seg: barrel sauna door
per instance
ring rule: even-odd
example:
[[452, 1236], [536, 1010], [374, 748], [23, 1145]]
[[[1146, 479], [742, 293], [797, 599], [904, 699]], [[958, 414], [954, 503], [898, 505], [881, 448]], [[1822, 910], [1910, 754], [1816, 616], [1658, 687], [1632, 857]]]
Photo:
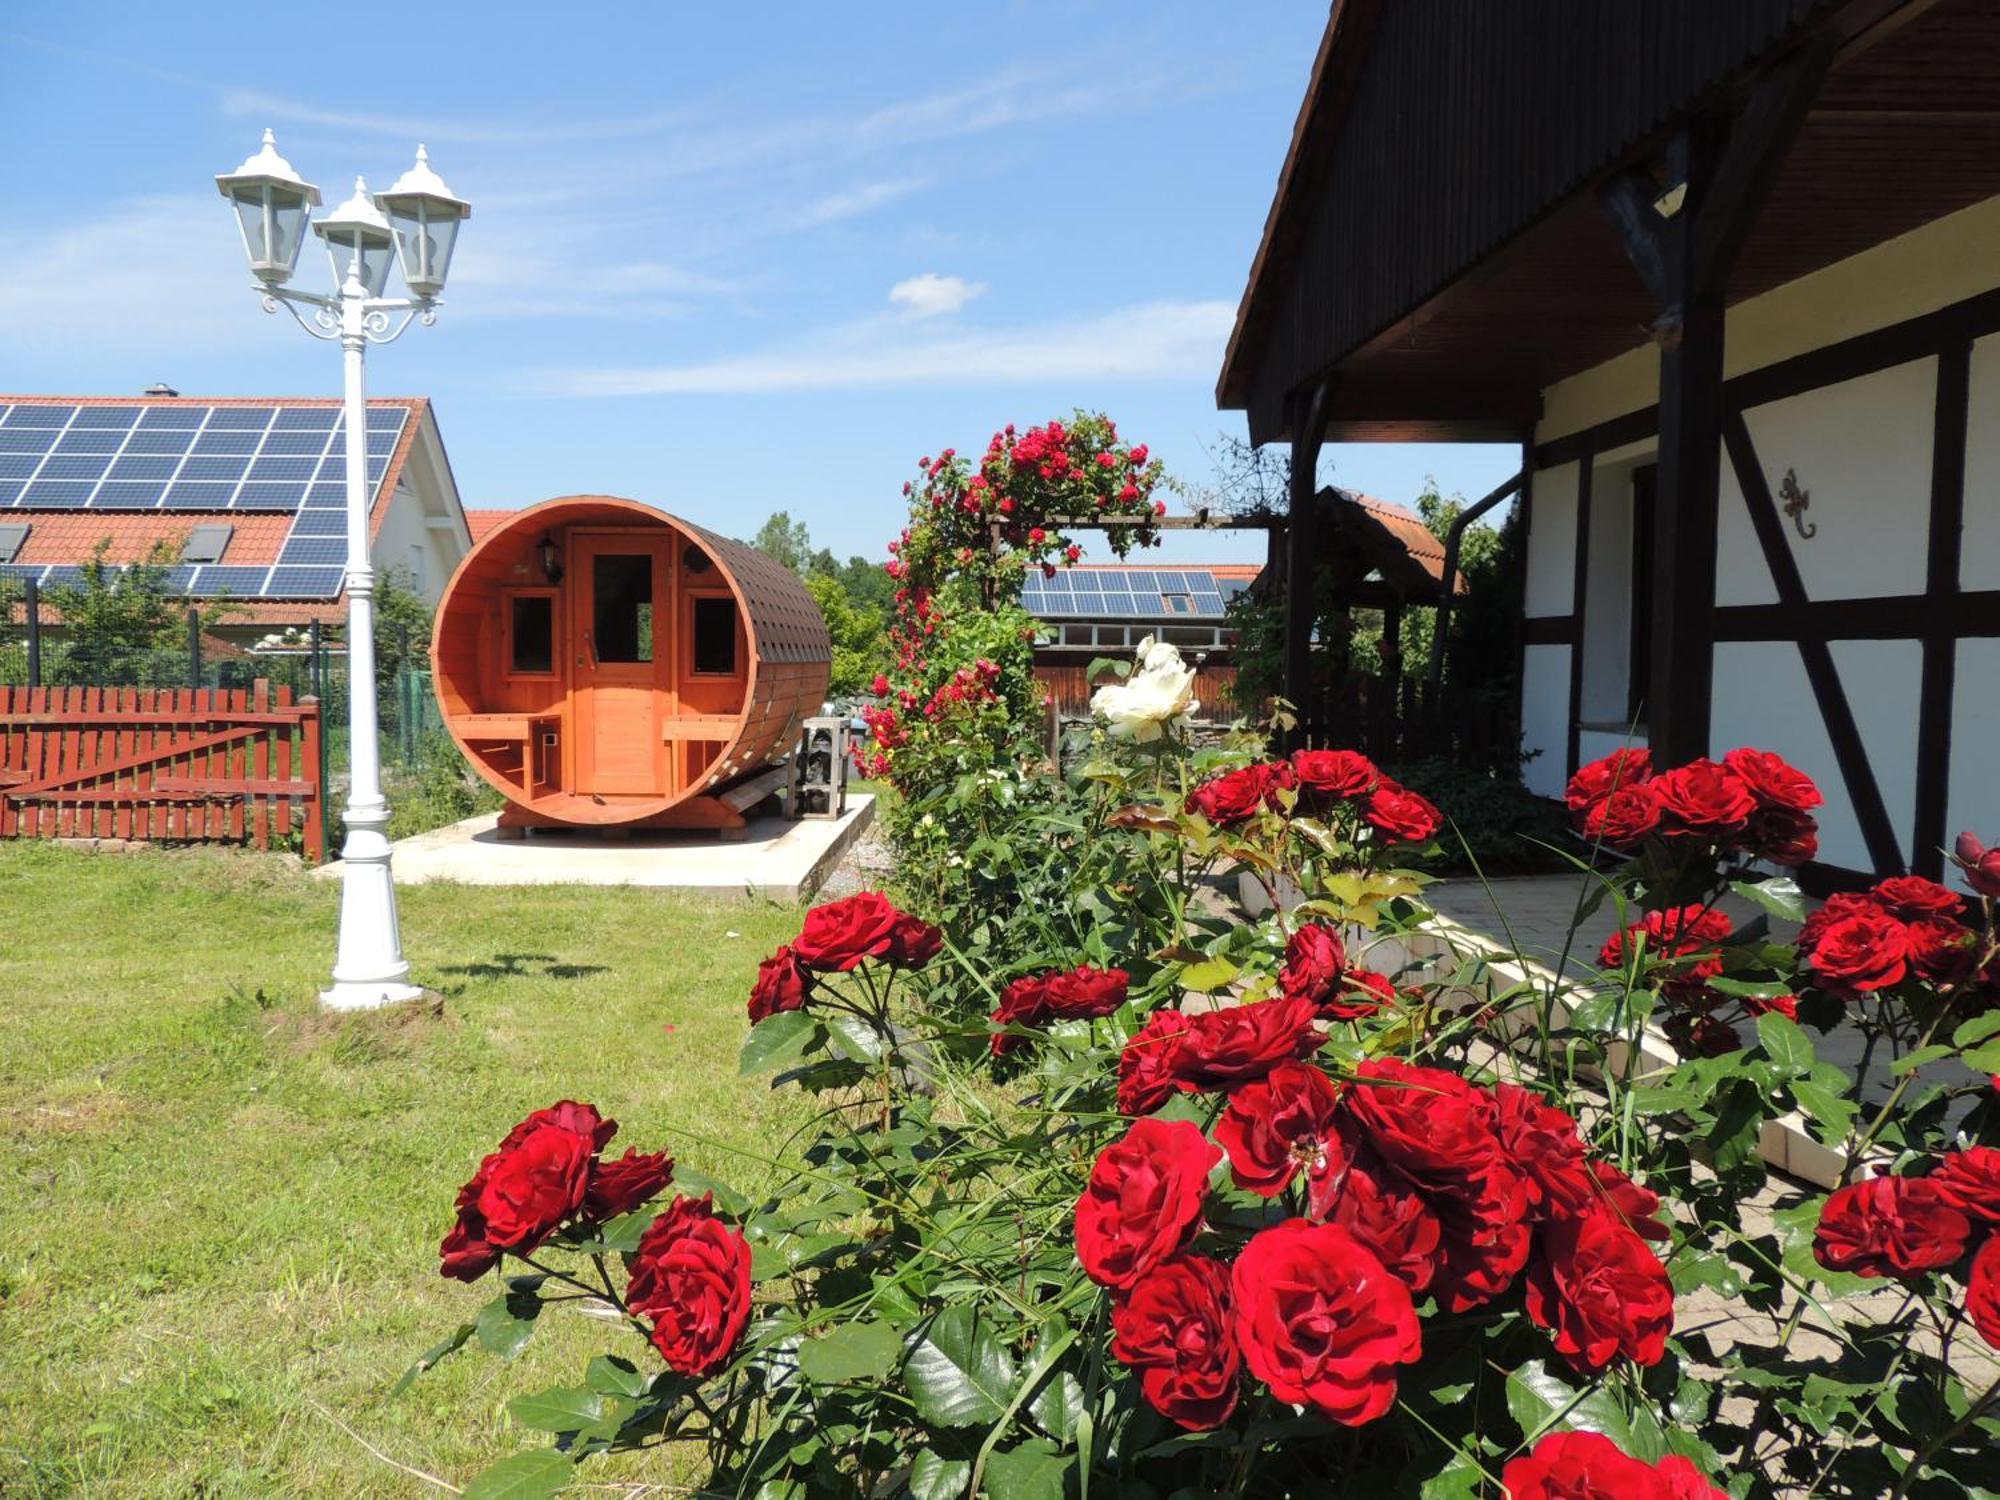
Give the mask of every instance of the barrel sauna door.
[[670, 639], [655, 640], [656, 627], [670, 632], [673, 615], [668, 597], [670, 537], [659, 533], [573, 533], [573, 598], [576, 611], [574, 687], [574, 790], [582, 794], [658, 796], [664, 793], [661, 718], [672, 647]]

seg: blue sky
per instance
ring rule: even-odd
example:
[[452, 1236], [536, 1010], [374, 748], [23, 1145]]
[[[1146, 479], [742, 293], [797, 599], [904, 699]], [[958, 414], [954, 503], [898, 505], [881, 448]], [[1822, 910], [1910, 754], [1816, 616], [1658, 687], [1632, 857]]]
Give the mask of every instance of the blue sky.
[[[260, 12], [252, 25], [238, 6], [13, 2], [0, 15], [0, 388], [117, 395], [163, 379], [188, 394], [337, 394], [337, 358], [257, 307], [214, 173], [233, 169], [270, 125], [284, 154], [335, 203], [359, 171], [384, 188], [423, 140], [438, 171], [473, 205], [440, 320], [370, 358], [376, 393], [430, 395], [467, 505], [520, 505], [570, 491], [625, 493], [737, 535], [786, 508], [838, 553], [878, 556], [901, 522], [900, 486], [922, 453], [978, 446], [999, 425], [1100, 407], [1192, 483], [1207, 479], [1215, 436], [1243, 425], [1213, 406], [1214, 381], [1326, 13], [1315, 4], [613, 5], [348, 5]], [[1512, 449], [1351, 445], [1328, 452], [1336, 482], [1406, 501], [1429, 475], [1474, 496], [1513, 470]], [[1170, 538], [1171, 560], [1262, 558], [1255, 534]], [[330, 273], [312, 241], [295, 284], [320, 290]]]

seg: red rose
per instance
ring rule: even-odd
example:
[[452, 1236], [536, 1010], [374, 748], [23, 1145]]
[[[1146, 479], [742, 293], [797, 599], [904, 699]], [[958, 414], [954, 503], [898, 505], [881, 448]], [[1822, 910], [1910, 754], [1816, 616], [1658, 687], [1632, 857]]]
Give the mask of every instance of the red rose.
[[1333, 1129], [1338, 1093], [1331, 1081], [1319, 1068], [1289, 1061], [1274, 1068], [1267, 1076], [1236, 1089], [1215, 1129], [1216, 1141], [1226, 1151], [1236, 1185], [1265, 1197], [1276, 1197], [1302, 1169], [1313, 1181], [1341, 1171], [1346, 1156]]
[[1241, 1359], [1229, 1322], [1229, 1272], [1222, 1264], [1204, 1257], [1183, 1254], [1166, 1261], [1138, 1281], [1127, 1296], [1115, 1302], [1112, 1309], [1113, 1355], [1129, 1367], [1140, 1370], [1142, 1395], [1153, 1408], [1187, 1430], [1202, 1431], [1218, 1427], [1234, 1410], [1238, 1394]]
[[1689, 1459], [1680, 1455], [1669, 1454], [1661, 1459], [1657, 1467], [1657, 1472], [1665, 1482], [1670, 1500], [1731, 1500], [1727, 1492], [1711, 1483]]
[[807, 915], [801, 932], [790, 947], [799, 962], [816, 971], [850, 972], [868, 958], [884, 958], [899, 944], [898, 930], [905, 916], [880, 892], [864, 891], [854, 896], [815, 907]]
[[1573, 1366], [1585, 1371], [1599, 1371], [1620, 1355], [1646, 1366], [1660, 1361], [1673, 1325], [1673, 1291], [1667, 1271], [1648, 1244], [1614, 1213], [1595, 1212], [1543, 1224], [1526, 1278], [1526, 1307], [1532, 1321], [1555, 1332], [1555, 1346]]
[[1122, 969], [1099, 969], [1085, 964], [1073, 970], [1050, 976], [1047, 1005], [1054, 1016], [1066, 1019], [1088, 1019], [1110, 1015], [1126, 1002], [1130, 976]]
[[515, 1144], [496, 1153], [478, 1196], [477, 1209], [485, 1224], [484, 1238], [491, 1244], [524, 1253], [536, 1247], [582, 1206], [595, 1148], [590, 1137], [559, 1126], [546, 1126], [533, 1130]]
[[1723, 766], [1740, 780], [1760, 805], [1804, 813], [1824, 802], [1823, 796], [1812, 779], [1774, 753], [1746, 747], [1729, 751], [1723, 758]]
[[1636, 845], [1658, 828], [1663, 811], [1659, 796], [1649, 784], [1642, 783], [1617, 789], [1584, 810], [1579, 829], [1589, 839], [1615, 849], [1627, 849]]
[[1979, 1221], [1990, 1227], [2000, 1229], [2000, 1148], [1976, 1145], [1963, 1151], [1947, 1153], [1929, 1178], [1968, 1219]]
[[1198, 1229], [1209, 1173], [1222, 1154], [1192, 1122], [1139, 1119], [1120, 1140], [1105, 1148], [1096, 1159], [1074, 1214], [1077, 1255], [1087, 1275], [1098, 1284], [1128, 1290], [1146, 1273], [1182, 1249]]
[[1314, 1024], [1315, 1014], [1312, 1004], [1286, 996], [1248, 1004], [1225, 1006], [1186, 1018], [1186, 1032], [1175, 1051], [1171, 1069], [1177, 1086], [1187, 1092], [1226, 1090], [1262, 1077], [1281, 1062], [1311, 1055], [1324, 1041]]
[[1957, 918], [1963, 906], [1962, 898], [1945, 886], [1917, 875], [1900, 875], [1880, 881], [1870, 893], [1875, 901], [1892, 915], [1907, 922], [1928, 917]]
[[672, 1180], [674, 1161], [666, 1152], [643, 1154], [629, 1148], [623, 1157], [615, 1161], [599, 1161], [592, 1169], [583, 1205], [583, 1217], [596, 1221], [604, 1221], [633, 1211], [656, 1195]]
[[1642, 784], [1652, 776], [1650, 753], [1647, 749], [1622, 748], [1599, 760], [1582, 766], [1567, 784], [1564, 794], [1566, 806], [1574, 813], [1581, 813], [1618, 790]]
[[1044, 1023], [1050, 1014], [1048, 992], [1051, 976], [1043, 974], [1022, 977], [1011, 982], [1002, 993], [1000, 1004], [991, 1015], [996, 1028], [990, 1039], [991, 1054], [997, 1058], [1006, 1056], [1022, 1044], [1024, 1039], [1003, 1029], [1009, 1027], [1034, 1026]]
[[1600, 1210], [1613, 1212], [1645, 1239], [1664, 1242], [1671, 1238], [1670, 1227], [1659, 1217], [1660, 1199], [1656, 1193], [1636, 1183], [1613, 1163], [1594, 1158], [1589, 1165], [1599, 1193], [1597, 1200]]
[[1418, 842], [1431, 838], [1443, 823], [1442, 815], [1434, 805], [1421, 795], [1384, 777], [1370, 794], [1363, 806], [1363, 819], [1387, 841]]
[[1290, 762], [1296, 782], [1302, 793], [1311, 793], [1316, 803], [1358, 799], [1367, 795], [1381, 779], [1381, 773], [1366, 756], [1352, 750], [1299, 750], [1292, 755]]
[[1533, 1242], [1532, 1228], [1525, 1222], [1510, 1223], [1474, 1234], [1456, 1222], [1444, 1224], [1433, 1291], [1439, 1303], [1454, 1315], [1488, 1303], [1508, 1290], [1527, 1264]]
[[1904, 931], [1910, 965], [1922, 979], [1937, 985], [1957, 985], [1972, 977], [1978, 962], [1977, 939], [1973, 932], [1955, 920], [1938, 917], [1921, 917], [1908, 921]]
[[1712, 950], [1731, 936], [1734, 923], [1720, 910], [1698, 904], [1645, 912], [1641, 919], [1608, 939], [1599, 952], [1599, 966], [1616, 969], [1625, 967], [1637, 941], [1643, 938], [1645, 955], [1656, 962], [1674, 960], [1671, 971], [1677, 978], [1698, 980], [1713, 977], [1722, 971], [1722, 959]]
[[1741, 1050], [1743, 1043], [1733, 1028], [1711, 1015], [1682, 1012], [1668, 1015], [1662, 1023], [1662, 1031], [1681, 1057], [1717, 1057]]
[[1291, 769], [1285, 762], [1267, 762], [1251, 765], [1213, 778], [1194, 789], [1186, 799], [1186, 811], [1202, 815], [1212, 823], [1226, 826], [1246, 821], [1264, 808], [1279, 812], [1278, 791], [1291, 785]]
[[[1682, 1500], [1682, 1493], [1671, 1488], [1665, 1475], [1648, 1464], [1623, 1452], [1610, 1439], [1591, 1431], [1557, 1431], [1543, 1436], [1529, 1453], [1508, 1461], [1500, 1479], [1507, 1500]], [[1684, 1492], [1695, 1500], [1707, 1500], [1698, 1490]]]
[[1988, 847], [1970, 831], [1959, 834], [1954, 847], [1954, 862], [1962, 871], [1969, 886], [1982, 897], [2000, 897], [2000, 846]]
[[1801, 953], [1823, 985], [1838, 994], [1855, 995], [1893, 986], [1904, 978], [1908, 968], [1909, 936], [1908, 926], [1871, 904], [1821, 925], [1806, 944], [1807, 928], [1800, 930]]
[[566, 1100], [533, 1112], [509, 1131], [496, 1151], [484, 1158], [455, 1200], [456, 1222], [440, 1244], [440, 1274], [465, 1281], [475, 1280], [500, 1261], [502, 1250], [531, 1251], [582, 1205], [597, 1153], [619, 1128], [590, 1105]]
[[1813, 860], [1818, 854], [1818, 829], [1816, 821], [1808, 814], [1787, 807], [1762, 807], [1751, 816], [1746, 830], [1740, 841], [1740, 847], [1754, 856], [1780, 865], [1795, 866]]
[[811, 994], [811, 975], [799, 962], [790, 946], [782, 946], [760, 965], [748, 1002], [748, 1018], [754, 1025], [780, 1012], [795, 1011], [803, 1007]]
[[1651, 783], [1661, 802], [1663, 817], [1661, 830], [1665, 835], [1691, 837], [1713, 842], [1729, 840], [1743, 831], [1759, 803], [1738, 774], [1711, 760], [1699, 759], [1659, 774]]
[[1841, 891], [1827, 897], [1819, 907], [1808, 914], [1800, 929], [1795, 942], [1801, 956], [1811, 949], [1825, 931], [1841, 918], [1857, 915], [1886, 915], [1885, 909], [1870, 895]]
[[1530, 1209], [1534, 1217], [1571, 1216], [1584, 1212], [1596, 1199], [1596, 1187], [1574, 1119], [1530, 1090], [1502, 1082], [1493, 1088], [1498, 1107], [1498, 1130], [1503, 1146], [1527, 1178]]
[[1344, 974], [1334, 996], [1321, 1002], [1317, 1010], [1322, 1017], [1337, 1019], [1357, 1019], [1377, 1013], [1382, 1007], [1395, 1001], [1396, 993], [1393, 983], [1384, 975], [1371, 970], [1351, 969]]
[[500, 1144], [499, 1150], [506, 1151], [517, 1145], [535, 1131], [549, 1127], [564, 1129], [590, 1138], [593, 1150], [601, 1150], [618, 1131], [617, 1121], [604, 1119], [592, 1105], [564, 1099], [552, 1106], [534, 1111], [513, 1127]]
[[1302, 925], [1288, 939], [1285, 951], [1285, 963], [1278, 976], [1280, 991], [1285, 997], [1304, 1000], [1316, 1007], [1334, 992], [1346, 963], [1345, 948], [1332, 926], [1316, 922]]
[[1493, 1095], [1448, 1072], [1387, 1058], [1359, 1063], [1355, 1082], [1342, 1097], [1342, 1129], [1408, 1178], [1448, 1223], [1478, 1243], [1489, 1240], [1503, 1228], [1523, 1221], [1529, 1200], [1529, 1184], [1509, 1155], [1499, 1135], [1499, 1107]]
[[1282, 1402], [1311, 1406], [1329, 1420], [1356, 1427], [1388, 1412], [1396, 1397], [1396, 1365], [1416, 1362], [1421, 1353], [1420, 1330], [1409, 1291], [1346, 1229], [1294, 1219], [1257, 1233], [1239, 1254], [1231, 1273], [1232, 1317], [1246, 1364]]
[[1117, 1098], [1120, 1113], [1129, 1116], [1147, 1115], [1158, 1108], [1176, 1092], [1175, 1070], [1178, 1054], [1188, 1029], [1188, 1018], [1181, 1011], [1169, 1009], [1155, 1012], [1124, 1047], [1119, 1060]]
[[878, 673], [874, 678], [872, 684], [873, 695], [877, 697], [884, 697], [889, 693], [891, 685], [886, 675]]
[[1751, 1014], [1758, 1015], [1769, 1013], [1780, 1014], [1795, 1022], [1798, 1018], [1798, 1001], [1796, 995], [1782, 994], [1768, 997], [1745, 996], [1742, 1003]]
[[1378, 1164], [1371, 1167], [1354, 1166], [1339, 1181], [1339, 1195], [1328, 1205], [1320, 1203], [1317, 1189], [1312, 1206], [1315, 1214], [1347, 1229], [1415, 1294], [1429, 1288], [1438, 1268], [1442, 1235], [1442, 1224], [1419, 1193], [1391, 1169]]
[[1824, 1268], [1870, 1277], [1913, 1278], [1949, 1265], [1963, 1255], [1972, 1227], [1953, 1195], [1934, 1181], [1922, 1178], [1882, 1176], [1855, 1182], [1834, 1192], [1823, 1207], [1813, 1246], [1815, 1257]]
[[891, 940], [885, 957], [893, 966], [910, 969], [923, 967], [941, 951], [943, 939], [940, 929], [907, 913], [899, 913], [891, 934]]
[[742, 1234], [713, 1216], [710, 1195], [698, 1200], [679, 1196], [643, 1235], [631, 1264], [626, 1303], [633, 1314], [652, 1320], [651, 1341], [671, 1370], [685, 1376], [703, 1376], [722, 1366], [732, 1354], [747, 1321], [751, 1298], [751, 1249]]
[[1966, 1311], [1975, 1328], [1984, 1340], [1996, 1350], [2000, 1350], [2000, 1233], [1989, 1236], [1973, 1260], [1968, 1276]]
[[501, 1259], [501, 1249], [486, 1238], [484, 1221], [477, 1208], [478, 1199], [485, 1186], [487, 1176], [498, 1154], [484, 1158], [471, 1179], [462, 1186], [455, 1203], [456, 1221], [440, 1244], [440, 1275], [472, 1283], [489, 1270]]

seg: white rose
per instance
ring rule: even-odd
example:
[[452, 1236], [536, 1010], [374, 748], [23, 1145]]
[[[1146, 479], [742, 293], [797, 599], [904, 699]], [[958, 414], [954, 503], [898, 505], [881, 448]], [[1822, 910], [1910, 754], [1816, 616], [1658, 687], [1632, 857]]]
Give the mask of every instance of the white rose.
[[1138, 645], [1133, 673], [1123, 681], [1111, 683], [1098, 689], [1090, 701], [1093, 713], [1107, 720], [1110, 736], [1143, 743], [1158, 739], [1169, 725], [1182, 725], [1200, 706], [1193, 696], [1194, 670], [1185, 665], [1176, 647], [1148, 636]]

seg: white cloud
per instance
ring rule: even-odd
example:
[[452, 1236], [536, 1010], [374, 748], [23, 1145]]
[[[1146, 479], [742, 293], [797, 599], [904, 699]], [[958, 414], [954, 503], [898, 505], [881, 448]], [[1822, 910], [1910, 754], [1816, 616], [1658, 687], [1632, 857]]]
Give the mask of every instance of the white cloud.
[[527, 382], [537, 393], [584, 397], [672, 394], [744, 394], [925, 385], [993, 385], [1092, 380], [1154, 381], [1212, 378], [1235, 314], [1231, 302], [1217, 301], [1157, 301], [1074, 322], [936, 334], [905, 320], [880, 321], [825, 331], [790, 348], [682, 366], [547, 370]]
[[888, 301], [902, 308], [912, 317], [924, 318], [955, 313], [987, 289], [985, 283], [973, 283], [957, 276], [946, 276], [933, 272], [926, 272], [897, 283], [889, 290]]
[[793, 220], [793, 227], [800, 229], [809, 229], [857, 217], [918, 190], [925, 184], [915, 180], [896, 180], [868, 183], [854, 189], [825, 195], [806, 205]]
[[477, 120], [448, 120], [325, 108], [309, 102], [250, 89], [232, 88], [220, 91], [219, 105], [226, 116], [255, 119], [259, 124], [290, 123], [367, 135], [386, 135], [407, 141], [448, 142], [486, 146], [521, 146], [615, 140], [652, 135], [690, 121], [687, 111], [658, 111], [629, 117], [564, 123], [505, 123]]
[[[66, 356], [102, 350], [152, 358], [269, 341], [274, 333], [258, 306], [228, 206], [215, 195], [186, 194], [134, 199], [112, 206], [105, 214], [44, 233], [0, 232], [0, 320], [11, 356], [41, 353]], [[316, 244], [302, 251], [302, 272], [310, 273]]]

